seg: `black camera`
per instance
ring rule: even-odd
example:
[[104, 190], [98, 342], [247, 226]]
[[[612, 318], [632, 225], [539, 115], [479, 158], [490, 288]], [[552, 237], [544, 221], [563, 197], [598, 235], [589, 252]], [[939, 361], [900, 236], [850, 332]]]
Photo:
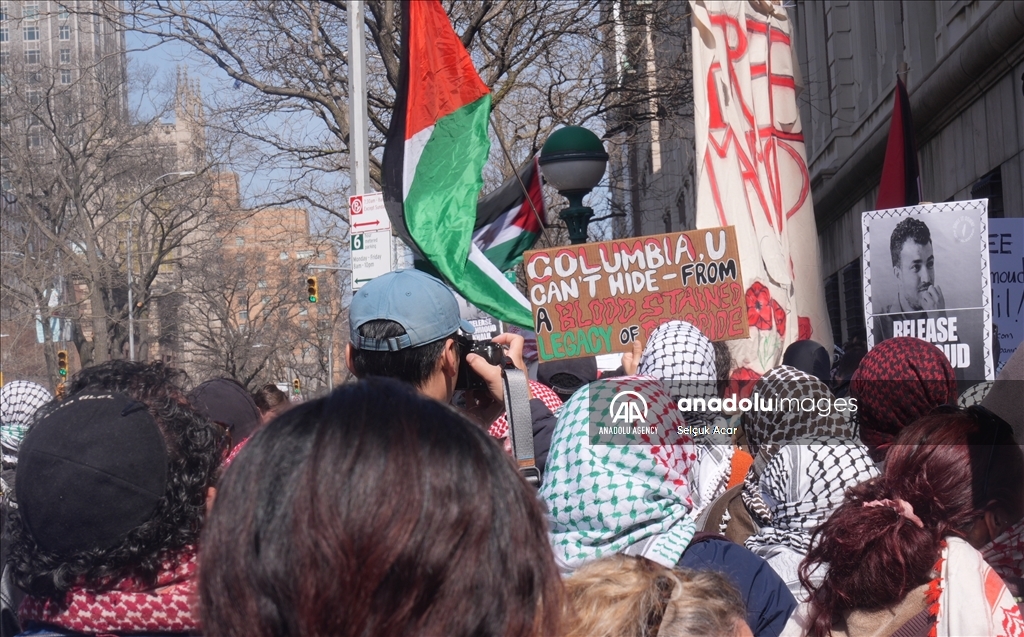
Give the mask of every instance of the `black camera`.
[[476, 354], [484, 358], [489, 364], [497, 366], [502, 364], [505, 354], [501, 345], [490, 340], [482, 341], [477, 341], [459, 334], [456, 340], [460, 351], [460, 364], [455, 386], [455, 390], [487, 389], [486, 381], [471, 368], [466, 359], [469, 354]]

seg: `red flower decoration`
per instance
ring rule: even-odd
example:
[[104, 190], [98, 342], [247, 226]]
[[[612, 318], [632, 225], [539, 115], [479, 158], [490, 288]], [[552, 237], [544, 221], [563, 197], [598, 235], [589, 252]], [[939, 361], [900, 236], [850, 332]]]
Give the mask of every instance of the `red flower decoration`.
[[773, 312], [776, 328], [780, 336], [785, 337], [787, 321], [785, 310], [781, 306], [776, 300], [772, 299], [771, 302], [771, 307]]
[[760, 374], [748, 368], [741, 367], [734, 370], [730, 376], [730, 381], [726, 391], [726, 396], [736, 395], [737, 399], [749, 398], [753, 391], [756, 381], [760, 378]]
[[808, 340], [812, 338], [812, 329], [809, 317], [802, 317], [798, 317], [798, 340]]
[[746, 301], [748, 313], [748, 321], [749, 325], [758, 329], [766, 330], [771, 329], [772, 325], [771, 297], [770, 292], [761, 282], [754, 282], [750, 288], [746, 291]]

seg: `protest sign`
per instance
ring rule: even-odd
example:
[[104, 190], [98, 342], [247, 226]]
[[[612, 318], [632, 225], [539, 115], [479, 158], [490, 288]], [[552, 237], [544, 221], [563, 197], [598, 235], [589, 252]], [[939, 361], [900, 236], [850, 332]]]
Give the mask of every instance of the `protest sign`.
[[993, 322], [997, 332], [997, 340], [999, 351], [995, 353], [997, 376], [1024, 338], [1024, 218], [998, 218], [989, 220], [989, 249], [993, 312]]
[[901, 336], [915, 337], [934, 343], [941, 348], [956, 371], [958, 380], [975, 382], [994, 379], [992, 348], [992, 300], [989, 270], [989, 248], [987, 200], [970, 200], [864, 212], [862, 216], [864, 299], [869, 348], [886, 339]]
[[734, 229], [730, 226], [528, 251], [524, 256], [528, 296], [531, 302], [540, 361], [628, 351], [637, 336], [645, 340], [658, 325], [677, 318], [692, 323], [712, 340], [730, 340], [748, 337], [748, 317]]

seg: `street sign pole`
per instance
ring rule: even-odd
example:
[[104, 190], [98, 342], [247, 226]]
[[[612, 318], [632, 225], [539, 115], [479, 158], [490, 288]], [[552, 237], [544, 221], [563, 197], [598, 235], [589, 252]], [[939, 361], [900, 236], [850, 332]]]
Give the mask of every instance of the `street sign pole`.
[[366, 68], [366, 47], [364, 13], [364, 3], [360, 0], [347, 0], [349, 36], [349, 94], [350, 116], [349, 147], [351, 166], [351, 195], [360, 195], [371, 191], [369, 176], [368, 130]]

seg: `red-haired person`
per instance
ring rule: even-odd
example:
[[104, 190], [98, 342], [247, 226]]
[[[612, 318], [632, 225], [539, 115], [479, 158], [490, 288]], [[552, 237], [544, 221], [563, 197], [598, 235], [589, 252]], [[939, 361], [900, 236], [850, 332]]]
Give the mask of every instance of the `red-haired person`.
[[[987, 411], [975, 407], [966, 411], [928, 415], [904, 430], [888, 451], [883, 476], [850, 489], [843, 505], [816, 532], [813, 545], [801, 567], [801, 580], [810, 593], [810, 602], [794, 615], [784, 635], [826, 636], [893, 635], [905, 636], [1020, 635], [1024, 629], [1024, 620], [1011, 591], [978, 551], [1024, 516], [1024, 455], [1013, 439], [1011, 427]], [[812, 582], [810, 575], [818, 567], [828, 568], [821, 583]]]
[[201, 543], [199, 591], [203, 633], [208, 637], [243, 636], [340, 637], [370, 635], [516, 637], [561, 634], [562, 590], [536, 493], [520, 475], [513, 461], [487, 433], [444, 404], [417, 394], [409, 385], [380, 377], [342, 386], [327, 397], [294, 407], [276, 418], [252, 437], [223, 476]]

